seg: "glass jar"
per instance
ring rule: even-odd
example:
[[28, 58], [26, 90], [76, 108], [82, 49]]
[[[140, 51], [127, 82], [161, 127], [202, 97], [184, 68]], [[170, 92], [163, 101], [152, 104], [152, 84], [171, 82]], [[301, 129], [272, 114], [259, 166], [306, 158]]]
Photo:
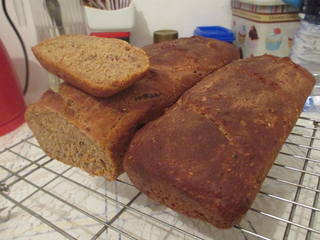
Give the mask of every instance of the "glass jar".
[[[32, 14], [37, 34], [38, 42], [48, 38], [55, 37], [60, 35], [69, 34], [82, 34], [86, 35], [88, 34], [86, 17], [84, 12], [84, 8], [82, 4], [82, 0], [31, 0], [30, 2]], [[55, 76], [49, 73], [49, 87], [56, 92], [62, 80]]]

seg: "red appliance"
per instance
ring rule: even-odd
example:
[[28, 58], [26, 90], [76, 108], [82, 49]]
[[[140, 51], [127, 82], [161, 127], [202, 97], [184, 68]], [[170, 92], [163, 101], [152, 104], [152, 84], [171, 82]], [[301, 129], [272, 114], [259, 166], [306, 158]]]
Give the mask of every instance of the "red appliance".
[[1, 136], [15, 129], [21, 125], [24, 121], [24, 113], [26, 108], [23, 97], [22, 92], [18, 83], [17, 77], [12, 65], [10, 58], [0, 38], [0, 136]]

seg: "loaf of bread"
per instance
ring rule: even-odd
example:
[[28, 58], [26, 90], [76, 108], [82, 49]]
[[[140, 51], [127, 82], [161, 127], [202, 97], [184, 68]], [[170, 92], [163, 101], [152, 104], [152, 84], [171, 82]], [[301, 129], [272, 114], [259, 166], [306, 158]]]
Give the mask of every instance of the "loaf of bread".
[[32, 48], [34, 54], [42, 66], [52, 73], [57, 75], [67, 82], [75, 86], [92, 95], [99, 97], [105, 97], [113, 95], [131, 85], [146, 73], [149, 67], [149, 60], [145, 52], [141, 49], [132, 46], [123, 40], [81, 35], [63, 35], [54, 38], [46, 39]]
[[161, 115], [166, 107], [171, 106], [183, 92], [192, 86], [204, 77], [234, 60], [239, 58], [239, 52], [237, 48], [230, 44], [215, 40], [197, 37], [193, 37], [152, 45], [145, 48], [150, 60], [150, 70], [143, 78], [127, 89], [111, 97], [103, 99], [91, 96], [78, 89], [66, 84], [62, 85], [58, 93], [49, 91], [44, 94], [40, 101], [28, 107], [26, 114], [26, 119], [40, 145], [49, 156], [70, 165], [82, 168], [91, 174], [103, 176], [109, 180], [113, 180], [123, 172], [122, 160], [132, 136], [143, 124]]
[[228, 228], [239, 222], [254, 200], [265, 178], [282, 146], [296, 122], [305, 102], [313, 87], [315, 80], [306, 70], [291, 62], [289, 58], [280, 58], [267, 55], [243, 60], [235, 61], [205, 78], [188, 91], [161, 117], [147, 124], [137, 132], [130, 145], [124, 161], [124, 168], [131, 180], [137, 188], [151, 198], [175, 210], [188, 216], [204, 220], [220, 228]]

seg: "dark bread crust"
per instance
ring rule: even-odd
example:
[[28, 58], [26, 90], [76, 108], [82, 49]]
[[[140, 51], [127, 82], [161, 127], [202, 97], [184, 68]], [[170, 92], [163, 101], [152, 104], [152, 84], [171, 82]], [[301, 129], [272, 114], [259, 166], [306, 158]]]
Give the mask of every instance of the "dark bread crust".
[[249, 59], [236, 61], [208, 76], [182, 95], [178, 102], [162, 116], [139, 130], [131, 142], [124, 161], [124, 168], [131, 180], [139, 190], [156, 200], [181, 213], [204, 220], [220, 228], [228, 228], [239, 222], [254, 200], [264, 180], [283, 144], [296, 122], [307, 97], [310, 93], [315, 82], [314, 77], [304, 69], [294, 64], [287, 58], [279, 58], [267, 55]]
[[[41, 127], [37, 126], [37, 117], [34, 112], [51, 111], [56, 112], [82, 132], [95, 143], [103, 148], [111, 159], [111, 164], [115, 170], [111, 173], [102, 172], [98, 174], [104, 176], [109, 180], [113, 180], [123, 172], [122, 164], [123, 156], [134, 133], [144, 124], [158, 117], [164, 112], [165, 108], [171, 106], [179, 97], [185, 91], [205, 76], [232, 61], [239, 58], [239, 50], [232, 45], [215, 40], [193, 37], [149, 46], [145, 48], [150, 60], [151, 67], [147, 74], [140, 80], [128, 88], [113, 96], [105, 99], [93, 97], [67, 84], [63, 84], [57, 94], [48, 91], [39, 102], [27, 107], [26, 119], [38, 140], [41, 133]], [[53, 151], [46, 150], [47, 140], [43, 140], [40, 144], [48, 154]], [[62, 157], [57, 159], [63, 161]], [[89, 172], [96, 175], [97, 173]]]

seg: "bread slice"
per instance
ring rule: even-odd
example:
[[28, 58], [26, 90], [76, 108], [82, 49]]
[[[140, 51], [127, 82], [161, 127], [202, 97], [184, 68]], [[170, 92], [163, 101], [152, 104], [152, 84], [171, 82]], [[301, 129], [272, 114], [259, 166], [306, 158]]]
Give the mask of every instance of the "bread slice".
[[94, 96], [101, 97], [108, 97], [126, 88], [131, 85], [141, 77], [149, 69], [149, 60], [144, 50], [132, 46], [126, 42], [118, 39], [103, 38], [81, 35], [64, 35], [54, 38], [48, 39], [38, 44], [32, 48], [34, 54], [42, 66], [50, 72], [60, 77], [67, 82]]

